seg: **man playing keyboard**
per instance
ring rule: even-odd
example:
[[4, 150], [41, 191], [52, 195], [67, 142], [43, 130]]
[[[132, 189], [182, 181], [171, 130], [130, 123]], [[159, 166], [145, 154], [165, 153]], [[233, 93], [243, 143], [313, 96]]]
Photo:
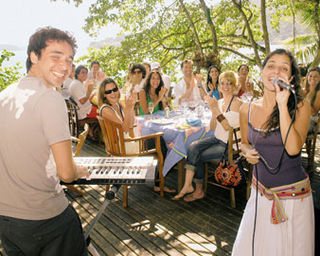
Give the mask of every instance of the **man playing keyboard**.
[[68, 201], [60, 185], [60, 180], [70, 182], [86, 175], [86, 168], [76, 166], [72, 158], [70, 135], [66, 107], [63, 99], [55, 88], [60, 86], [69, 75], [71, 71], [76, 45], [75, 39], [67, 33], [54, 28], [46, 27], [39, 30], [30, 37], [27, 53], [27, 76], [23, 78], [17, 83], [8, 87], [0, 93], [0, 114], [1, 118], [0, 129], [0, 236], [5, 253], [9, 255], [37, 255], [54, 256], [87, 255], [87, 251], [80, 221], [78, 215]]

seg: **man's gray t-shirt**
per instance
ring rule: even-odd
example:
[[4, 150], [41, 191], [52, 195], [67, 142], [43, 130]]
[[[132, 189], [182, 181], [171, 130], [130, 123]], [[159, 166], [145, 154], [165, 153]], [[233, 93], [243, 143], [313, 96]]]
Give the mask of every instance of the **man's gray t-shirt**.
[[50, 149], [50, 145], [70, 139], [70, 134], [68, 126], [68, 120], [66, 108], [64, 101], [60, 94], [52, 88], [47, 88], [40, 79], [33, 77], [25, 77], [17, 84], [12, 85], [0, 93], [0, 115], [1, 119], [0, 126], [0, 215], [23, 219], [34, 220], [39, 220], [51, 218], [57, 216], [66, 209], [68, 202], [60, 185], [57, 176], [55, 163]]

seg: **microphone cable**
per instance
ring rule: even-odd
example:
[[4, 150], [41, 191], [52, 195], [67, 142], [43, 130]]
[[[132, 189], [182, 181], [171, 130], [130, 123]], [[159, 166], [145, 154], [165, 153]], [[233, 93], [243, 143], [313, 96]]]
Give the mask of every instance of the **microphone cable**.
[[254, 256], [255, 249], [254, 245], [255, 237], [256, 228], [257, 218], [258, 199], [258, 174], [257, 167], [258, 166], [254, 165], [254, 169], [256, 174], [257, 183], [256, 181], [256, 192], [255, 203], [254, 222], [253, 230], [252, 241], [252, 256]]
[[269, 174], [274, 175], [278, 174], [279, 173], [282, 162], [282, 158], [283, 158], [285, 152], [285, 148], [288, 138], [289, 134], [295, 119], [297, 108], [297, 98], [295, 93], [292, 93], [294, 97], [295, 106], [292, 115], [290, 115], [291, 119], [291, 121], [288, 128], [283, 145], [283, 149], [279, 161], [275, 167], [271, 167], [268, 163], [266, 159], [259, 153], [259, 154], [261, 161], [264, 165]]

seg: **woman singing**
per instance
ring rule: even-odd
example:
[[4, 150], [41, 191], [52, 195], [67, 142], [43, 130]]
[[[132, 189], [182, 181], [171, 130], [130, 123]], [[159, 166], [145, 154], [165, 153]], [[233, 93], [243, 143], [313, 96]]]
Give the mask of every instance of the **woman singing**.
[[[261, 75], [264, 88], [264, 93], [262, 99], [243, 105], [240, 111], [240, 125], [242, 141], [241, 149], [244, 156], [253, 166], [253, 175], [251, 195], [247, 203], [234, 246], [232, 256], [267, 256], [271, 255], [314, 256], [314, 223], [313, 204], [309, 180], [302, 166], [300, 152], [307, 135], [310, 112], [310, 104], [300, 96], [300, 88], [298, 67], [291, 53], [283, 49], [277, 49], [269, 54], [264, 61]], [[273, 82], [276, 77], [292, 87], [294, 91], [281, 88]]]

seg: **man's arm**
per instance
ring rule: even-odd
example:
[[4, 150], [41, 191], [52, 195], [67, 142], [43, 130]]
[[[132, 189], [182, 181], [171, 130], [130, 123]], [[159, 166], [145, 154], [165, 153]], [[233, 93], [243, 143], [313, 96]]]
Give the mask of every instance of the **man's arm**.
[[84, 167], [77, 167], [74, 162], [73, 160], [71, 146], [71, 141], [69, 140], [65, 140], [67, 141], [62, 141], [54, 144], [50, 146], [53, 154], [57, 169], [57, 174], [60, 180], [61, 180], [68, 183], [73, 181], [81, 177], [86, 176], [88, 170]]

